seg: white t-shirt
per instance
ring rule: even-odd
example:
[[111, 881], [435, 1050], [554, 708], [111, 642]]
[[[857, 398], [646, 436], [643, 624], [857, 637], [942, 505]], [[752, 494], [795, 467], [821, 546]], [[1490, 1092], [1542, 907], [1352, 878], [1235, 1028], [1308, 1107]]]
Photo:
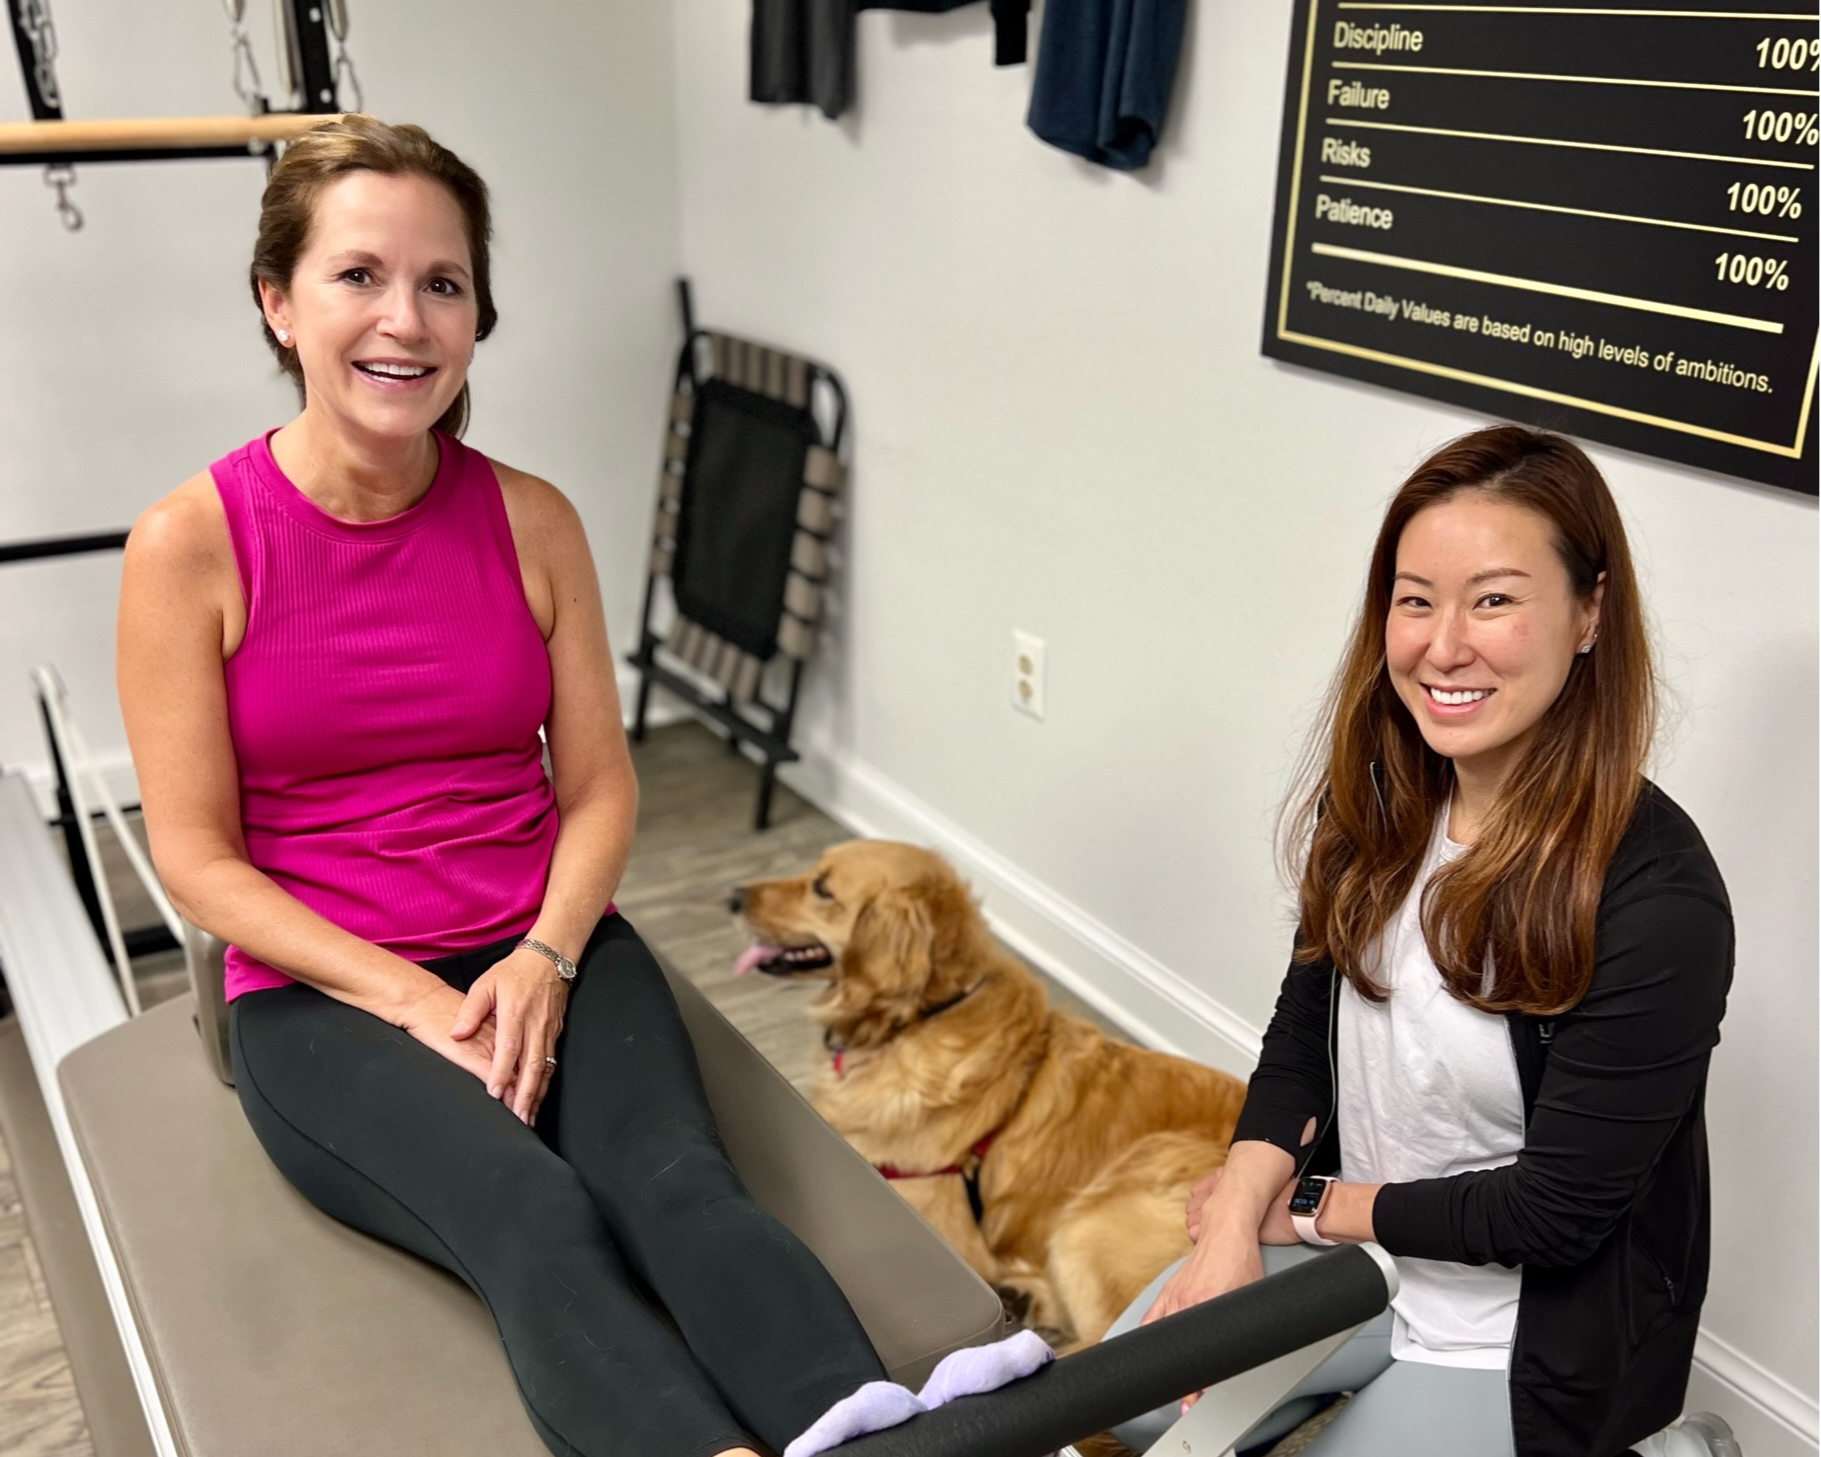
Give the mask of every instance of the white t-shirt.
[[[1514, 1163], [1525, 1139], [1522, 1094], [1505, 1018], [1462, 1004], [1447, 991], [1426, 947], [1420, 922], [1421, 894], [1433, 871], [1467, 849], [1447, 839], [1445, 810], [1405, 905], [1382, 935], [1376, 979], [1392, 993], [1383, 1003], [1370, 1003], [1344, 982], [1339, 996], [1337, 1073], [1343, 1180], [1373, 1184], [1443, 1177]], [[1457, 1367], [1505, 1369], [1513, 1339], [1522, 1277], [1519, 1269], [1397, 1257], [1401, 1288], [1395, 1301], [1391, 1353], [1397, 1359]]]

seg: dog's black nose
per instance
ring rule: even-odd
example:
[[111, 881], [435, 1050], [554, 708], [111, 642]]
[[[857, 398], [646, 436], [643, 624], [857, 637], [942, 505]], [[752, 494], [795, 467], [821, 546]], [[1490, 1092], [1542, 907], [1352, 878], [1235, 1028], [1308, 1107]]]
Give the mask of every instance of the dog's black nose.
[[735, 887], [728, 896], [727, 905], [730, 913], [738, 915], [742, 912], [746, 901], [746, 891], [744, 887]]

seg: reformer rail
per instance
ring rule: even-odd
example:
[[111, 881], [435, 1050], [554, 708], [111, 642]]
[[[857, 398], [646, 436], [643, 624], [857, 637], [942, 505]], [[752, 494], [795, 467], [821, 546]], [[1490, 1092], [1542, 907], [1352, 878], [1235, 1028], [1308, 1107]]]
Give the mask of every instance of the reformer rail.
[[[1307, 1352], [1298, 1367], [1312, 1369], [1343, 1338], [1385, 1309], [1398, 1287], [1392, 1258], [1372, 1245], [1335, 1250], [1220, 1297], [1054, 1362], [1032, 1376], [984, 1396], [961, 1398], [893, 1428], [849, 1442], [838, 1449], [838, 1457], [1043, 1457], [1085, 1437], [1197, 1392]], [[1219, 1412], [1212, 1392], [1151, 1449], [1168, 1457], [1218, 1457], [1307, 1370], [1281, 1369], [1277, 1391], [1250, 1393], [1251, 1403]]]

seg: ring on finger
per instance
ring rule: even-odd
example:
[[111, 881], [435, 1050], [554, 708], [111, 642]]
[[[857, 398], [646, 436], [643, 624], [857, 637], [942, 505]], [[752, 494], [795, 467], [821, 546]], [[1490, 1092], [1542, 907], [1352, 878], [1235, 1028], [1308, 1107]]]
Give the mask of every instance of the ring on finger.
[[557, 1060], [554, 1056], [546, 1055], [543, 1060], [544, 1066], [549, 1070], [554, 1071], [558, 1065]]

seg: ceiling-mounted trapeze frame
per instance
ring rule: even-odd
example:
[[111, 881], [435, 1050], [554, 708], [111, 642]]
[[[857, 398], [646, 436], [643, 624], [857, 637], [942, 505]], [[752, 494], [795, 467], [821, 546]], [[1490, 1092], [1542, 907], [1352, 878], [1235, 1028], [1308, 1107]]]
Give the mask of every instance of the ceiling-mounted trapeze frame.
[[33, 122], [0, 124], [0, 166], [41, 165], [68, 167], [80, 164], [215, 158], [271, 157], [274, 146], [341, 112], [337, 99], [337, 66], [330, 39], [333, 10], [338, 39], [346, 33], [345, 8], [326, 0], [279, 0], [285, 23], [283, 42], [289, 76], [301, 106], [293, 112], [263, 110], [248, 116], [67, 121], [54, 69], [55, 45], [45, 0], [5, 0]]

